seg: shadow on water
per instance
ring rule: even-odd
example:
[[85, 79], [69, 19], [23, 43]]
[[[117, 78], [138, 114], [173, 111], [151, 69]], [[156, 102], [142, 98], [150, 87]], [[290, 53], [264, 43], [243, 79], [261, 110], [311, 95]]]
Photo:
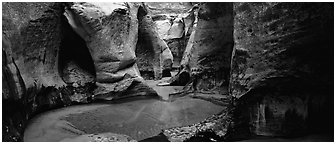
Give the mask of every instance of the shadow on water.
[[[108, 101], [97, 101], [93, 104], [72, 106], [48, 112], [40, 115], [31, 122], [30, 128], [26, 130], [26, 141], [59, 141], [64, 139], [73, 137], [74, 133], [68, 134], [65, 130], [75, 128], [87, 134], [93, 134], [109, 132], [119, 134], [124, 134], [130, 136], [138, 141], [142, 140], [147, 141], [168, 141], [161, 133], [163, 129], [166, 129], [172, 127], [190, 125], [201, 121], [208, 117], [221, 111], [223, 107], [211, 103], [203, 100], [188, 98], [187, 97], [171, 102], [163, 101], [154, 97], [132, 97], [118, 100], [112, 102]], [[70, 124], [63, 125], [64, 122]], [[53, 118], [53, 122], [49, 120]]]

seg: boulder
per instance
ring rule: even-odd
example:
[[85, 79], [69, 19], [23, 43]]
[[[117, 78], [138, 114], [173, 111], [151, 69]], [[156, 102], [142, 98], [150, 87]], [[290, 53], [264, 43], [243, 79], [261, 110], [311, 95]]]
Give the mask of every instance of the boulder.
[[165, 40], [166, 39], [168, 39], [168, 33], [171, 27], [171, 23], [169, 19], [164, 19], [166, 20], [159, 20], [155, 21], [156, 26], [157, 30], [158, 33], [161, 38]]
[[184, 23], [182, 17], [178, 17], [172, 18], [168, 15], [165, 20], [158, 20], [154, 21], [158, 32], [160, 37], [165, 40], [176, 39], [182, 38], [184, 35]]

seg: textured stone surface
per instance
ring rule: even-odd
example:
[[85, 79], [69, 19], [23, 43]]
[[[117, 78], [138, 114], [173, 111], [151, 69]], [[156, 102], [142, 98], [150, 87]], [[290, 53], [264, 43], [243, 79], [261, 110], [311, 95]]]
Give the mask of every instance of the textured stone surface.
[[169, 30], [167, 35], [168, 35], [166, 39], [171, 39], [182, 38], [182, 36], [183, 36], [185, 32], [184, 31], [184, 25], [183, 21], [181, 17], [176, 17], [178, 18], [175, 18]]
[[182, 38], [184, 35], [185, 34], [184, 29], [184, 24], [183, 20], [182, 15], [178, 15], [178, 17], [170, 17], [167, 14], [166, 19], [162, 20], [156, 20], [155, 23], [157, 30], [158, 33], [161, 38], [165, 40], [176, 39]]
[[[21, 73], [21, 75], [27, 87], [34, 86], [35, 83], [46, 86], [52, 86], [56, 85], [57, 87], [64, 86], [65, 84], [57, 73], [57, 63], [56, 65], [58, 50], [61, 39], [60, 26], [61, 28], [60, 18], [62, 11], [57, 9], [57, 6], [48, 8], [54, 3], [4, 3], [3, 8], [3, 37], [5, 37], [9, 40], [10, 46], [4, 50], [10, 58], [12, 56]], [[49, 10], [46, 14], [43, 12]], [[51, 12], [55, 11], [55, 13]]]
[[70, 138], [62, 140], [64, 142], [136, 142], [136, 140], [135, 140], [130, 137], [126, 135], [110, 133], [103, 133], [99, 134], [89, 134], [83, 135], [73, 138], [70, 139]]
[[[167, 40], [166, 42], [173, 56], [179, 57], [187, 46], [179, 75], [170, 81], [172, 85], [184, 85], [190, 82], [193, 88], [209, 91], [221, 91], [226, 94], [230, 67], [230, 93], [235, 101], [233, 114], [220, 113], [226, 117], [213, 116], [222, 120], [215, 124], [219, 127], [214, 134], [234, 139], [245, 138], [255, 134], [269, 136], [295, 136], [313, 132], [333, 133], [333, 97], [332, 92], [333, 80], [332, 70], [333, 48], [333, 5], [329, 3], [234, 3], [235, 18], [232, 20], [230, 3], [201, 3], [192, 8], [195, 3], [148, 3], [154, 21], [164, 21], [168, 28], [168, 21], [174, 25], [174, 19], [181, 18], [179, 13], [191, 13], [182, 16], [184, 27], [184, 37]], [[135, 50], [138, 37], [138, 3], [115, 3], [111, 5], [104, 3], [2, 3], [3, 41], [3, 84], [2, 88], [3, 106], [3, 141], [22, 141], [22, 136], [27, 120], [39, 112], [76, 103], [84, 103], [92, 101], [93, 90], [98, 86], [95, 92], [97, 99], [110, 100], [121, 98], [147, 95], [156, 96], [156, 92], [144, 84], [136, 65]], [[170, 140], [187, 141], [204, 135], [191, 125], [190, 129], [181, 128], [171, 129], [172, 133], [165, 131]], [[235, 43], [232, 59], [229, 47], [234, 46], [231, 35], [233, 22]], [[201, 132], [213, 133], [211, 124]], [[177, 33], [181, 35], [180, 22], [176, 21]], [[190, 41], [186, 47], [186, 39]], [[148, 60], [145, 56], [140, 60]], [[92, 78], [97, 78], [97, 84]]]
[[[163, 75], [163, 71], [166, 70], [170, 71], [172, 64], [173, 60], [173, 56], [168, 46], [165, 41], [161, 38], [158, 32], [155, 24], [147, 7], [143, 4], [139, 9], [138, 20], [139, 18], [139, 41], [137, 45], [137, 48], [136, 52], [139, 59], [137, 62], [139, 64], [140, 70], [145, 71], [153, 71], [154, 73], [154, 78], [158, 80], [159, 79], [161, 79]], [[153, 65], [150, 67], [148, 66]]]
[[[167, 138], [167, 139], [172, 142], [176, 142], [193, 141], [194, 138], [205, 137], [201, 134], [209, 132], [212, 133], [216, 136], [212, 141], [223, 141], [227, 135], [227, 132], [230, 126], [231, 122], [231, 118], [228, 114], [228, 107], [224, 107], [226, 108], [221, 112], [217, 114], [213, 115], [198, 123], [193, 124], [188, 126], [180, 127], [175, 127], [164, 130], [163, 133]], [[212, 137], [208, 137], [206, 138], [210, 138]]]
[[[125, 92], [133, 83], [143, 88], [146, 87], [137, 67], [135, 51], [138, 38], [138, 22], [137, 15], [140, 4], [136, 3], [112, 3], [108, 5], [93, 3], [74, 3], [67, 11], [67, 17], [70, 22], [78, 34], [85, 40], [88, 47], [94, 63], [96, 72], [96, 82], [97, 88], [94, 92], [96, 97], [100, 99], [112, 100], [116, 97], [122, 97], [121, 93]], [[140, 94], [149, 95], [156, 93], [147, 86], [150, 92], [148, 93], [145, 92]]]
[[172, 52], [172, 54], [174, 58], [173, 64], [173, 68], [178, 68], [180, 65], [180, 63], [182, 59], [185, 48], [187, 43], [187, 39], [186, 36], [181, 37], [183, 38], [177, 39], [166, 40], [167, 44]]
[[146, 5], [148, 5], [148, 7], [152, 12], [154, 15], [159, 14], [175, 14], [175, 15], [187, 12], [192, 6], [193, 4], [189, 2], [146, 2]]
[[328, 125], [332, 124], [332, 109], [333, 105], [332, 82], [333, 76], [332, 71], [333, 35], [332, 31], [333, 27], [333, 6], [329, 3], [235, 3], [235, 9], [236, 13], [234, 27], [235, 46], [233, 54], [230, 85], [230, 94], [237, 99], [237, 109], [240, 109], [236, 116], [240, 121], [244, 121], [248, 124], [247, 128], [241, 131], [249, 131], [253, 134], [269, 136], [290, 136], [301, 135], [306, 133], [322, 131], [329, 132]]
[[65, 15], [61, 18], [62, 29], [61, 27], [62, 38], [61, 43], [59, 48], [58, 65], [61, 77], [67, 85], [82, 86], [89, 82], [93, 83], [95, 81], [96, 73], [93, 61], [90, 53], [85, 41], [83, 39], [76, 31], [78, 29], [73, 29]]
[[167, 39], [168, 37], [168, 33], [170, 29], [172, 24], [171, 23], [170, 18], [169, 20], [167, 16], [166, 19], [162, 20], [156, 20], [155, 23], [157, 30], [157, 31], [159, 35], [162, 39]]
[[58, 87], [63, 87], [65, 84], [58, 73], [57, 56], [58, 58], [58, 48], [61, 42], [61, 26], [62, 4], [48, 3], [3, 3], [2, 7], [3, 25], [3, 73], [3, 89], [2, 93], [3, 101], [3, 124], [2, 131], [3, 141], [22, 141], [22, 134], [27, 120], [38, 107], [43, 110], [43, 106], [55, 106], [54, 102], [59, 101], [59, 97], [52, 94], [50, 96], [46, 95], [42, 97], [37, 94], [40, 89], [42, 94], [44, 90], [49, 91], [54, 91], [45, 87], [51, 86]]
[[[105, 93], [102, 97], [108, 100], [126, 97], [143, 96], [157, 96], [155, 91], [143, 83], [142, 79], [135, 63], [135, 46], [137, 38], [137, 8], [133, 9], [135, 6], [130, 3], [130, 12], [125, 11], [125, 5], [115, 4], [119, 8], [123, 8], [112, 12], [115, 6], [101, 4], [73, 3], [3, 3], [3, 84], [3, 141], [22, 141], [22, 135], [28, 119], [40, 112], [59, 107], [67, 106], [72, 104], [92, 102], [94, 94]], [[83, 17], [76, 17], [75, 13], [70, 10], [71, 6], [82, 9], [89, 8], [84, 11], [76, 11]], [[124, 36], [113, 36], [107, 39], [107, 33], [114, 33], [118, 32]], [[113, 20], [120, 20], [120, 27], [114, 27]], [[113, 13], [102, 21], [100, 21], [103, 15]], [[92, 21], [88, 21], [85, 16], [93, 17]], [[102, 23], [108, 26], [101, 27]], [[71, 18], [82, 18], [74, 20]], [[98, 83], [94, 83], [97, 79]]]
[[154, 16], [152, 16], [158, 31], [160, 37], [165, 40], [165, 41], [172, 52], [174, 58], [173, 65], [174, 68], [178, 68], [180, 65], [181, 59], [191, 32], [189, 28], [192, 27], [193, 18], [189, 12], [192, 4], [184, 2], [178, 3], [171, 3], [167, 4], [153, 3], [146, 3], [150, 9]]
[[194, 10], [194, 19], [192, 31], [181, 62], [180, 70], [176, 77], [172, 78], [170, 82], [173, 85], [185, 85], [188, 81], [188, 76], [192, 75], [196, 89], [201, 90], [211, 91], [216, 89], [222, 91], [226, 91], [224, 86], [228, 84], [229, 73], [233, 43], [233, 20], [232, 3], [204, 3]]

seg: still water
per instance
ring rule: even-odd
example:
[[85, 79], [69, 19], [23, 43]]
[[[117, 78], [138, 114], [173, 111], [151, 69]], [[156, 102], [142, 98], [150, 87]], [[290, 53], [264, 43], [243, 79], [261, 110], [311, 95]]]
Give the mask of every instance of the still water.
[[24, 137], [24, 141], [70, 141], [72, 139], [81, 135], [90, 134], [96, 134], [109, 132], [119, 134], [125, 134], [137, 140], [140, 140], [157, 135], [164, 129], [172, 127], [189, 125], [199, 122], [212, 115], [220, 112], [224, 107], [199, 99], [194, 99], [187, 97], [186, 97], [175, 100], [174, 102], [167, 102], [151, 99], [126, 102], [115, 104], [95, 104], [72, 106], [54, 110], [41, 114], [32, 119], [25, 132]]

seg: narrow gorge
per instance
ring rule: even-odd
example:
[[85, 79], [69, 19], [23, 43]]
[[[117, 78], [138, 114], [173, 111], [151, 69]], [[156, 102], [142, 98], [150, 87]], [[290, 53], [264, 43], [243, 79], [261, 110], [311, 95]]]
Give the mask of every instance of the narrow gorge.
[[2, 2], [2, 142], [24, 141], [37, 142], [104, 141], [132, 142], [136, 141], [151, 142], [163, 141], [168, 142], [189, 142], [294, 141], [307, 141], [334, 142], [334, 14], [334, 5], [330, 2], [317, 3], [255, 2]]

